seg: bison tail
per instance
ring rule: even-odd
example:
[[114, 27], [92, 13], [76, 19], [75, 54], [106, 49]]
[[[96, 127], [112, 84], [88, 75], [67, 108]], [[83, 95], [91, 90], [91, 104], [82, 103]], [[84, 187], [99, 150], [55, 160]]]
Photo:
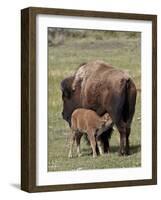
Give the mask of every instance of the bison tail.
[[127, 81], [126, 79], [125, 90], [125, 100], [123, 108], [123, 118], [124, 122], [128, 123], [130, 125], [135, 111], [136, 97], [137, 93], [136, 91], [136, 87], [132, 79], [130, 77]]

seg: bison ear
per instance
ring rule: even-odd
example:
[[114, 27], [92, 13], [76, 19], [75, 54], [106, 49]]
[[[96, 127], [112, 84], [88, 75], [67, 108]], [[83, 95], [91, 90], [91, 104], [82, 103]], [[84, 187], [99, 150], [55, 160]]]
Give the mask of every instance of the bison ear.
[[70, 98], [72, 94], [73, 90], [72, 92], [72, 83], [74, 78], [75, 77], [71, 76], [67, 78], [66, 77], [63, 81], [62, 79], [61, 85], [61, 89], [64, 97]]

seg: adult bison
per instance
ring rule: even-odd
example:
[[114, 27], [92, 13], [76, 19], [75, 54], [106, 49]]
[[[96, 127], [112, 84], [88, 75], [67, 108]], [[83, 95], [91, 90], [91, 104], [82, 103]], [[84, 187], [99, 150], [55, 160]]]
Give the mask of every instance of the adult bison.
[[[77, 108], [85, 108], [94, 110], [97, 114], [101, 116], [105, 113], [108, 112], [110, 115], [120, 134], [120, 149], [119, 151], [120, 155], [129, 155], [129, 137], [131, 128], [131, 124], [135, 109], [136, 99], [136, 88], [134, 83], [130, 76], [124, 71], [117, 69], [110, 65], [101, 61], [93, 61], [81, 65], [77, 70], [74, 75], [66, 78], [61, 82], [62, 97], [63, 103], [63, 110], [62, 114], [64, 119], [71, 125], [71, 116], [73, 111]], [[108, 133], [104, 133], [104, 135], [108, 134], [112, 129]]]

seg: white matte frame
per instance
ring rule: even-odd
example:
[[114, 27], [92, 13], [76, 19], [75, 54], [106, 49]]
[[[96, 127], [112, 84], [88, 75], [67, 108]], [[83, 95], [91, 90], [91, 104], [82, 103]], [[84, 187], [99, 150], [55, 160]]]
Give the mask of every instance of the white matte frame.
[[[100, 18], [84, 17], [53, 15], [46, 15], [37, 15], [36, 20], [36, 72], [37, 70], [36, 79], [36, 88], [37, 94], [36, 111], [37, 109], [36, 118], [36, 186], [47, 185], [56, 185], [65, 184], [82, 183], [103, 182], [116, 181], [135, 180], [152, 179], [152, 105], [152, 21], [142, 20], [109, 19], [109, 18], [104, 19]], [[89, 170], [77, 171], [55, 172], [48, 172], [47, 167], [48, 164], [47, 159], [47, 140], [48, 134], [47, 121], [48, 117], [47, 112], [47, 83], [48, 75], [47, 70], [48, 68], [47, 63], [48, 57], [47, 52], [48, 45], [47, 41], [48, 27], [55, 27], [85, 29], [111, 30], [120, 31], [132, 31], [141, 32], [141, 90], [142, 88], [141, 98], [141, 167], [132, 168]]]

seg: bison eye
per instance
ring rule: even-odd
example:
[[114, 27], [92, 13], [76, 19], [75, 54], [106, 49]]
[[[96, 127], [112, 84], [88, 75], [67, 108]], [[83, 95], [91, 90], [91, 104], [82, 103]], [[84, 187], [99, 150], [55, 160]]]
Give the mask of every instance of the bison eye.
[[63, 91], [63, 92], [62, 96], [68, 98], [72, 97], [71, 96], [71, 92], [67, 90]]

